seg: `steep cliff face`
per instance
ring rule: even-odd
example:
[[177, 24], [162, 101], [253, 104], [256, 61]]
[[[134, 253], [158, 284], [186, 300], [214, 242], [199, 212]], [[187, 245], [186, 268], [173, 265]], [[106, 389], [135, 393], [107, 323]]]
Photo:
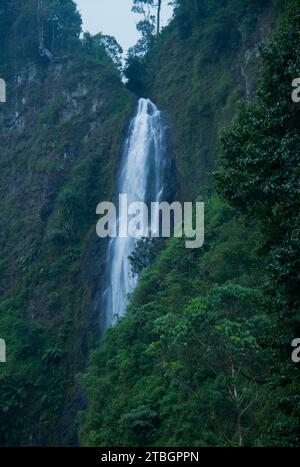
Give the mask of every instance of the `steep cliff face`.
[[237, 101], [242, 98], [252, 98], [255, 92], [256, 79], [259, 62], [259, 47], [265, 43], [274, 27], [281, 9], [272, 2], [245, 1], [239, 2], [234, 1], [218, 2], [211, 1], [199, 2], [182, 1], [175, 12], [175, 18], [169, 27], [164, 30], [159, 40], [147, 58], [145, 65], [145, 73], [142, 79], [144, 90], [158, 105], [170, 113], [173, 127], [176, 135], [176, 163], [181, 185], [179, 196], [185, 199], [192, 199], [199, 194], [207, 194], [211, 192], [211, 182], [210, 173], [216, 168], [218, 135], [219, 130], [230, 121], [234, 114]]
[[[0, 445], [77, 445], [77, 411], [85, 406], [85, 401], [75, 382], [75, 374], [82, 371], [99, 329], [105, 245], [95, 237], [95, 210], [98, 202], [113, 197], [116, 168], [125, 129], [137, 99], [123, 85], [118, 72], [101, 44], [88, 36], [80, 40], [80, 19], [71, 0], [54, 4], [47, 0], [5, 1], [0, 7], [0, 76], [7, 81], [7, 103], [0, 106], [0, 337], [7, 340], [8, 363], [0, 366]], [[83, 443], [93, 445], [154, 445], [224, 445], [228, 436], [236, 443], [234, 432], [235, 415], [223, 385], [212, 376], [204, 365], [197, 367], [199, 344], [196, 337], [200, 324], [207, 322], [207, 307], [217, 313], [216, 304], [224, 303], [228, 309], [236, 299], [241, 313], [246, 306], [252, 318], [268, 327], [269, 323], [255, 302], [260, 303], [259, 286], [263, 262], [256, 253], [258, 233], [252, 225], [246, 227], [233, 210], [213, 198], [208, 205], [208, 243], [203, 251], [187, 252], [179, 242], [171, 242], [152, 269], [147, 271], [135, 296], [127, 318], [109, 334], [106, 352], [99, 352], [87, 377], [89, 409], [81, 429]], [[259, 45], [267, 39], [280, 12], [282, 2], [236, 1], [209, 1], [201, 2], [181, 1], [173, 22], [165, 30], [143, 63], [142, 85], [145, 95], [169, 113], [176, 140], [176, 163], [180, 188], [177, 197], [187, 200], [210, 194], [213, 189], [209, 173], [216, 167], [218, 130], [232, 118], [236, 101], [241, 97], [251, 98], [255, 91], [255, 81], [259, 58]], [[261, 442], [257, 427], [268, 428], [264, 425], [273, 407], [249, 415], [249, 444]], [[253, 359], [247, 371], [257, 370]], [[262, 388], [262, 406], [268, 388]], [[191, 353], [185, 351], [184, 342], [189, 342]], [[210, 335], [207, 329], [202, 329], [204, 338]], [[256, 386], [252, 385], [251, 396], [255, 397]], [[196, 321], [188, 323], [192, 314]], [[208, 342], [212, 354], [215, 348]]]
[[44, 9], [40, 15], [36, 2], [8, 2], [0, 13], [7, 15], [4, 46], [1, 50], [1, 76], [7, 83], [7, 102], [0, 107], [0, 243], [1, 247], [0, 268], [1, 273], [0, 336], [6, 340], [8, 363], [0, 368], [1, 386], [0, 403], [1, 421], [0, 444], [75, 444], [76, 440], [74, 424], [75, 405], [82, 405], [81, 395], [73, 395], [75, 374], [83, 369], [89, 347], [98, 331], [100, 309], [93, 308], [94, 296], [101, 284], [101, 246], [95, 237], [96, 207], [99, 201], [112, 197], [114, 175], [124, 131], [135, 100], [121, 83], [120, 75], [102, 46], [94, 44], [91, 39], [79, 40], [80, 24], [73, 2], [65, 1], [62, 10], [55, 13], [61, 16], [60, 30], [52, 36], [51, 13], [47, 11], [48, 2], [41, 2]]
[[[80, 425], [82, 445], [95, 446], [290, 446], [300, 444], [297, 432], [299, 403], [296, 372], [286, 348], [284, 358], [280, 353], [292, 328], [287, 328], [278, 312], [274, 291], [278, 286], [269, 273], [274, 258], [266, 252], [260, 220], [254, 212], [245, 220], [243, 206], [231, 207], [229, 195], [224, 203], [216, 194], [209, 174], [216, 168], [220, 128], [230, 123], [235, 112], [235, 105], [240, 98], [250, 101], [259, 87], [258, 109], [262, 93], [266, 92], [272, 104], [266, 104], [255, 123], [267, 128], [261, 135], [260, 154], [256, 151], [258, 140], [244, 138], [245, 120], [226, 141], [230, 147], [226, 152], [227, 164], [223, 174], [223, 190], [226, 191], [226, 167], [238, 178], [231, 156], [236, 140], [240, 145], [239, 175], [250, 192], [256, 184], [260, 156], [265, 150], [266, 138], [280, 137], [283, 132], [297, 134], [291, 118], [286, 129], [286, 119], [273, 108], [290, 106], [289, 84], [293, 80], [285, 75], [290, 54], [293, 71], [298, 66], [294, 46], [298, 26], [289, 19], [283, 27], [285, 40], [271, 34], [281, 16], [282, 7], [295, 2], [223, 1], [212, 0], [200, 1], [181, 0], [173, 21], [165, 30], [145, 59], [132, 62], [130, 88], [149, 97], [169, 113], [175, 133], [177, 170], [180, 187], [178, 195], [184, 201], [198, 197], [206, 199], [204, 248], [188, 251], [181, 239], [171, 239], [151, 267], [145, 270], [132, 297], [125, 318], [107, 333], [104, 346], [92, 355], [91, 364], [84, 378], [88, 402], [88, 408]], [[280, 153], [271, 170], [263, 172], [268, 193], [275, 179], [280, 184], [285, 158]], [[258, 48], [267, 41], [274, 41], [275, 46], [269, 45], [263, 61]], [[279, 95], [273, 96], [273, 82], [285, 89], [284, 99]], [[263, 68], [264, 82], [257, 81], [259, 66]], [[262, 190], [256, 193], [258, 205], [264, 194]], [[248, 117], [255, 120], [249, 103]], [[272, 157], [266, 150], [267, 168]], [[288, 176], [293, 181], [293, 168]], [[247, 174], [244, 168], [247, 164], [250, 168]], [[266, 234], [266, 243], [272, 238]], [[287, 304], [285, 295], [280, 298]], [[294, 18], [294, 8], [289, 12]]]

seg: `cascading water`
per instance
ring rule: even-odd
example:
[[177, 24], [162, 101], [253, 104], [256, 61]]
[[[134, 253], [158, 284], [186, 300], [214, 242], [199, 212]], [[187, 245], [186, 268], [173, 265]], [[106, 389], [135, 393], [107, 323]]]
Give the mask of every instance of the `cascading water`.
[[[117, 185], [119, 194], [127, 194], [128, 203], [139, 202], [148, 203], [161, 200], [164, 194], [166, 178], [165, 174], [168, 166], [168, 155], [166, 139], [167, 128], [161, 113], [149, 99], [140, 98], [136, 113], [130, 124], [122, 155], [121, 165]], [[128, 296], [136, 287], [138, 278], [132, 275], [129, 258], [135, 247], [137, 240], [129, 237], [125, 238], [118, 237], [110, 239], [108, 249], [107, 268], [108, 286], [104, 295], [106, 318], [106, 327], [114, 324], [120, 317], [124, 316], [128, 300]]]

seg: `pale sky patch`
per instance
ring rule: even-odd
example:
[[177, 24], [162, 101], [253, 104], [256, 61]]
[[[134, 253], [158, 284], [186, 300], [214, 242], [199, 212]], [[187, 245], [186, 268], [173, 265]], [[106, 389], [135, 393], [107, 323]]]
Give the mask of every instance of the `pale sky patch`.
[[[74, 0], [77, 4], [83, 20], [83, 30], [95, 34], [100, 32], [104, 34], [114, 36], [125, 51], [130, 47], [134, 45], [139, 38], [139, 34], [136, 30], [136, 24], [141, 17], [131, 12], [132, 0]], [[172, 7], [167, 5], [168, 2], [166, 0], [162, 13], [162, 26], [166, 25], [172, 14]]]

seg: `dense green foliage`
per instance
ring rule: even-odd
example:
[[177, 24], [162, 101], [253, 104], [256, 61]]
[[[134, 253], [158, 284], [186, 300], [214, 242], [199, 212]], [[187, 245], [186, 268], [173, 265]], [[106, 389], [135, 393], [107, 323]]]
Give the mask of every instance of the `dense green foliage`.
[[261, 249], [267, 259], [267, 268], [265, 278], [265, 295], [271, 298], [269, 305], [275, 320], [274, 332], [270, 335], [274, 342], [275, 353], [272, 379], [274, 387], [280, 387], [279, 404], [286, 416], [273, 425], [281, 442], [299, 444], [298, 424], [300, 417], [300, 397], [295, 388], [299, 387], [299, 372], [288, 363], [291, 342], [300, 332], [299, 286], [300, 282], [299, 271], [300, 217], [299, 184], [300, 162], [299, 156], [300, 140], [300, 106], [292, 101], [292, 82], [299, 73], [300, 67], [300, 43], [299, 39], [300, 23], [300, 4], [297, 0], [291, 4], [290, 11], [274, 41], [262, 51], [262, 56], [264, 65], [260, 76], [257, 98], [251, 103], [241, 106], [238, 114], [232, 126], [223, 132], [221, 145], [222, 155], [218, 175], [218, 189], [221, 195], [249, 217], [256, 219], [263, 234]]
[[[299, 166], [299, 108], [291, 100], [292, 81], [299, 73], [299, 17], [295, 13], [300, 4], [296, 2], [290, 2], [289, 13], [272, 42], [264, 47], [257, 96], [253, 102], [243, 104], [233, 124], [222, 133], [220, 165], [216, 175], [218, 192], [229, 204], [224, 204], [214, 195], [206, 204], [206, 235], [204, 249], [188, 252], [181, 240], [172, 240], [153, 265], [145, 271], [131, 300], [127, 316], [114, 328], [109, 331], [101, 348], [94, 353], [89, 370], [84, 379], [90, 406], [82, 421], [81, 434], [84, 445], [97, 446], [295, 446], [299, 445], [299, 370], [291, 359], [291, 342], [299, 330], [298, 285], [299, 262], [299, 195], [298, 188]], [[185, 73], [190, 87], [201, 85], [194, 74], [187, 67], [180, 70], [182, 56], [172, 76], [162, 80], [166, 68], [174, 64], [172, 55], [153, 78], [148, 78], [153, 92], [157, 91], [163, 102], [168, 102], [174, 119], [183, 128], [177, 135], [180, 146], [191, 147], [188, 139], [199, 142], [200, 135], [195, 129], [203, 130], [203, 121], [194, 114], [190, 117], [190, 102], [197, 106], [199, 95], [185, 89]], [[238, 18], [239, 24], [247, 2], [225, 2], [220, 9], [211, 2], [193, 2], [199, 14], [210, 17], [202, 8], [215, 6], [213, 27], [218, 29], [221, 23]], [[181, 31], [182, 41], [175, 44], [185, 50], [188, 58], [195, 53], [195, 46], [188, 52], [184, 40], [191, 44], [190, 34], [196, 35], [186, 2], [180, 2], [172, 39]], [[214, 49], [219, 52], [219, 58], [211, 59], [212, 47], [203, 64], [210, 78], [210, 70], [228, 69], [231, 40], [228, 36], [223, 55], [215, 42]], [[190, 162], [196, 155], [189, 155], [187, 163], [194, 176], [180, 166], [184, 179], [198, 181], [199, 168]], [[150, 52], [149, 65], [153, 68], [164, 53], [163, 41]], [[234, 26], [227, 29], [221, 26], [220, 35], [208, 34], [217, 41], [229, 30], [234, 34]], [[253, 27], [251, 15], [244, 15], [245, 27]], [[217, 105], [208, 88], [205, 102]], [[177, 91], [175, 103], [170, 94], [176, 87], [182, 90], [182, 97]], [[190, 127], [183, 119], [182, 112], [186, 113]], [[201, 24], [208, 27], [209, 21], [207, 17]], [[221, 92], [227, 97], [229, 88]], [[212, 123], [211, 113], [206, 123]], [[213, 117], [218, 124], [223, 120]], [[174, 113], [176, 106], [182, 111]]]
[[18, 0], [3, 0], [0, 6], [0, 32], [1, 48], [0, 55], [1, 61], [0, 70], [7, 71], [8, 66], [19, 64], [31, 58], [36, 58], [38, 50], [42, 58], [46, 49], [53, 55], [66, 55], [78, 46], [78, 39], [81, 32], [81, 19], [73, 0], [28, 0], [24, 1]]
[[279, 296], [283, 295], [290, 300], [281, 304], [283, 316], [290, 310], [295, 311], [300, 302], [296, 292], [300, 285], [297, 273], [299, 269], [299, 215], [300, 211], [299, 188], [299, 155], [297, 150], [300, 146], [299, 124], [300, 118], [300, 107], [292, 102], [292, 80], [298, 75], [300, 66], [299, 17], [293, 11], [281, 28], [275, 41], [263, 49], [262, 56], [264, 66], [260, 76], [257, 99], [241, 107], [233, 125], [222, 133], [222, 154], [218, 176], [219, 182], [219, 192], [233, 205], [260, 221], [260, 227], [264, 232], [266, 241], [265, 248], [272, 259], [271, 266], [279, 286], [276, 290]]
[[230, 0], [222, 1], [204, 0], [206, 1], [181, 0], [177, 3], [174, 19], [155, 41], [150, 51], [145, 57], [130, 56], [126, 73], [129, 80], [128, 87], [140, 95], [149, 97], [161, 108], [169, 112], [176, 137], [176, 165], [181, 183], [179, 196], [184, 199], [195, 198], [199, 193], [206, 194], [211, 192], [212, 181], [209, 174], [216, 167], [217, 153], [216, 145], [218, 132], [234, 115], [234, 105], [238, 98], [245, 97], [249, 98], [253, 96], [255, 86], [259, 44], [266, 41], [271, 28], [275, 23], [280, 8], [269, 1]]
[[[1, 37], [1, 76], [7, 81], [7, 103], [0, 107], [0, 294], [0, 337], [7, 341], [7, 363], [0, 366], [0, 445], [52, 445], [76, 443], [75, 411], [72, 399], [76, 395], [75, 376], [85, 365], [88, 349], [95, 339], [93, 329], [97, 324], [92, 312], [93, 291], [101, 286], [101, 245], [91, 252], [91, 245], [95, 244], [96, 207], [99, 202], [112, 196], [115, 168], [122, 141], [122, 134], [135, 100], [124, 88], [120, 80], [120, 75], [112, 60], [118, 51], [115, 43], [102, 36], [79, 38], [81, 20], [72, 1], [21, 1], [0, 2]], [[39, 46], [38, 3], [42, 6], [43, 15], [44, 45], [51, 54], [42, 56]], [[108, 45], [112, 54], [105, 53]]]
[[[174, 21], [157, 36], [155, 18], [147, 17], [138, 25], [143, 38], [129, 53], [125, 73], [129, 80], [125, 89], [120, 79], [121, 49], [113, 37], [81, 33], [81, 19], [72, 0], [2, 0], [0, 6], [0, 76], [7, 80], [8, 100], [0, 109], [0, 311], [0, 337], [6, 339], [8, 362], [0, 367], [0, 445], [77, 445], [76, 413], [86, 406], [80, 385], [86, 393], [88, 407], [77, 420], [83, 446], [299, 446], [298, 424], [300, 416], [299, 369], [291, 360], [291, 340], [299, 334], [299, 191], [299, 107], [291, 101], [291, 82], [299, 73], [299, 0], [175, 0]], [[93, 352], [88, 369], [84, 370], [90, 348], [95, 346], [100, 311], [94, 298], [101, 295], [105, 244], [95, 240], [96, 203], [112, 198], [118, 158], [126, 125], [138, 95], [147, 95], [168, 112], [176, 137], [175, 152], [180, 199], [206, 198], [206, 235], [203, 249], [187, 250], [182, 239], [139, 243], [131, 258], [134, 273], [143, 273], [124, 319], [107, 332], [98, 349]], [[234, 116], [236, 100], [245, 98], [232, 124], [222, 132], [218, 168], [217, 151], [219, 130]], [[269, 40], [269, 33], [288, 6], [289, 12], [276, 35], [259, 53], [259, 46]], [[133, 2], [137, 7], [158, 2], [137, 0]], [[262, 63], [258, 84], [255, 76], [260, 59]], [[217, 168], [215, 194], [211, 172]], [[79, 384], [75, 375], [82, 373]]]
[[[257, 232], [253, 225], [246, 228], [233, 210], [214, 199], [208, 203], [206, 227], [206, 240], [204, 249], [187, 251], [182, 240], [172, 240], [153, 267], [145, 271], [125, 318], [107, 334], [103, 348], [95, 352], [89, 372], [85, 379], [88, 390], [89, 410], [82, 429], [84, 444], [130, 446], [166, 445], [176, 446], [239, 445], [243, 436], [246, 444], [259, 444], [265, 425], [267, 391], [264, 382], [267, 357], [262, 348], [270, 324], [264, 311], [260, 288], [264, 263], [257, 256]], [[238, 413], [242, 416], [241, 435], [237, 433]], [[244, 395], [237, 412], [238, 401], [233, 396], [236, 388], [238, 396]]]

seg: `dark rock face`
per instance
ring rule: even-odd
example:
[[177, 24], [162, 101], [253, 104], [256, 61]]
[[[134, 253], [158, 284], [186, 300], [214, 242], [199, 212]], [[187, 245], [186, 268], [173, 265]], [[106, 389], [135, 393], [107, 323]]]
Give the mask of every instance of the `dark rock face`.
[[84, 370], [90, 348], [94, 347], [101, 330], [101, 315], [98, 305], [103, 274], [103, 252], [106, 246], [97, 239], [95, 232], [97, 203], [112, 198], [114, 177], [124, 129], [136, 99], [125, 89], [118, 72], [102, 50], [97, 60], [77, 37], [67, 53], [50, 61], [45, 57], [40, 58], [38, 46], [15, 57], [13, 30], [9, 30], [2, 53], [6, 56], [1, 62], [1, 73], [7, 82], [7, 102], [0, 105], [0, 304], [1, 308], [0, 336], [4, 338], [10, 332], [9, 350], [13, 364], [7, 364], [2, 389], [8, 387], [0, 401], [1, 406], [8, 399], [19, 401], [14, 409], [5, 413], [2, 424], [4, 436], [0, 435], [0, 445], [77, 445], [76, 412], [84, 408], [85, 402], [76, 382], [76, 375]]

